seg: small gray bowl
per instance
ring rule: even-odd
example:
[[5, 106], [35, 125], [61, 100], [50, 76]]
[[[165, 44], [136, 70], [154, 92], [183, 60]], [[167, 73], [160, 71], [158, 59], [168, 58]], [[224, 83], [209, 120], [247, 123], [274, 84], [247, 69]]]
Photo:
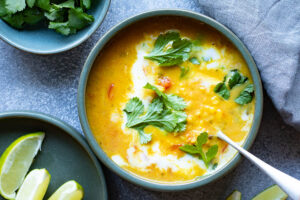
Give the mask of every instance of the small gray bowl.
[[195, 188], [209, 183], [225, 175], [237, 165], [241, 158], [240, 154], [237, 154], [225, 165], [211, 174], [203, 176], [193, 182], [181, 184], [163, 184], [147, 180], [139, 177], [121, 168], [110, 159], [98, 144], [90, 128], [86, 113], [85, 101], [86, 87], [90, 71], [97, 56], [103, 48], [117, 33], [135, 22], [148, 18], [159, 16], [180, 16], [194, 19], [209, 25], [221, 33], [232, 42], [235, 47], [239, 50], [246, 62], [253, 78], [256, 93], [255, 98], [256, 101], [255, 106], [255, 110], [253, 122], [250, 132], [243, 145], [244, 149], [249, 149], [253, 142], [258, 131], [262, 116], [263, 106], [263, 94], [260, 76], [255, 63], [252, 57], [246, 47], [236, 35], [223, 25], [213, 19], [201, 14], [189, 11], [171, 9], [173, 10], [158, 10], [146, 12], [132, 17], [122, 22], [115, 26], [100, 39], [90, 53], [86, 61], [80, 78], [78, 92], [78, 108], [81, 124], [87, 140], [97, 157], [111, 170], [123, 178], [135, 184], [152, 190], [163, 191], [177, 191]]

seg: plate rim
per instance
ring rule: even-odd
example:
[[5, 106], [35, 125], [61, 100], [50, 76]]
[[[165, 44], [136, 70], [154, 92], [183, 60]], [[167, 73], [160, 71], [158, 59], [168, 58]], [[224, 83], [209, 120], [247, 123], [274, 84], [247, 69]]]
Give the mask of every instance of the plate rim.
[[108, 200], [108, 195], [107, 186], [104, 174], [101, 166], [99, 162], [82, 135], [73, 127], [65, 122], [53, 116], [39, 112], [31, 111], [8, 111], [4, 112], [0, 112], [0, 121], [6, 119], [26, 118], [29, 119], [37, 120], [48, 123], [55, 126], [60, 129], [77, 142], [84, 150], [88, 155], [92, 162], [103, 185], [104, 195], [103, 193], [104, 200]]

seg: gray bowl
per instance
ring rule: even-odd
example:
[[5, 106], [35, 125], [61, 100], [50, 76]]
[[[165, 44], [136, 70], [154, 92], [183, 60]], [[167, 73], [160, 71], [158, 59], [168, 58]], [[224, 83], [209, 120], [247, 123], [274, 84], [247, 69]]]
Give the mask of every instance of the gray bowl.
[[189, 11], [177, 10], [171, 9], [173, 10], [158, 10], [146, 12], [132, 17], [122, 22], [115, 26], [100, 39], [90, 53], [86, 61], [80, 78], [78, 92], [78, 108], [81, 124], [87, 140], [97, 157], [111, 170], [123, 178], [135, 184], [152, 190], [163, 191], [175, 191], [191, 189], [207, 184], [225, 175], [237, 165], [241, 158], [240, 154], [237, 154], [225, 165], [221, 168], [217, 170], [212, 174], [206, 175], [192, 182], [183, 184], [163, 184], [143, 179], [123, 169], [113, 162], [105, 153], [98, 144], [90, 128], [86, 114], [85, 101], [85, 97], [86, 87], [90, 71], [97, 56], [103, 48], [117, 33], [135, 22], [148, 18], [156, 16], [180, 16], [194, 19], [209, 25], [221, 33], [232, 42], [234, 46], [238, 49], [245, 60], [252, 75], [256, 93], [255, 98], [256, 101], [255, 106], [255, 110], [253, 122], [250, 132], [243, 145], [244, 149], [249, 149], [253, 142], [258, 131], [262, 116], [263, 104], [263, 94], [260, 76], [255, 63], [252, 57], [246, 47], [236, 35], [223, 25], [213, 19], [201, 14]]

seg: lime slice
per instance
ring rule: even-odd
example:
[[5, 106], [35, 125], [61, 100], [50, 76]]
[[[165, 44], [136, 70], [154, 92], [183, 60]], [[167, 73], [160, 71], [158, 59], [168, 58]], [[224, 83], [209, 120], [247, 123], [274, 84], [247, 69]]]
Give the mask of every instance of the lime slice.
[[254, 197], [252, 200], [283, 200], [287, 199], [288, 195], [277, 185], [274, 185], [266, 189]]
[[41, 147], [41, 145], [45, 135], [42, 131], [37, 133], [34, 133], [22, 136], [13, 142], [5, 151], [2, 155], [0, 159], [0, 193], [4, 198], [9, 199], [14, 199], [16, 195], [16, 191], [21, 185], [24, 179], [24, 178], [30, 167], [36, 154], [37, 154]]
[[55, 193], [47, 200], [80, 200], [83, 198], [84, 192], [82, 186], [75, 181], [73, 180], [72, 180], [65, 183], [59, 188], [55, 191]]
[[240, 192], [236, 190], [232, 193], [230, 193], [232, 194], [225, 199], [227, 200], [241, 200], [241, 192]]
[[49, 173], [46, 169], [35, 169], [30, 172], [26, 177], [17, 194], [16, 199], [17, 200], [42, 200], [47, 190], [50, 180], [51, 177]]

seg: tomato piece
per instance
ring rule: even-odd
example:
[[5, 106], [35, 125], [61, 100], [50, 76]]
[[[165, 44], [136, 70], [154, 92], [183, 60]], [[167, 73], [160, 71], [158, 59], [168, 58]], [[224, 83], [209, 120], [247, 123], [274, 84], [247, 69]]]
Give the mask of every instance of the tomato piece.
[[164, 76], [164, 77], [159, 78], [158, 81], [158, 85], [159, 85], [165, 88], [165, 89], [169, 89], [167, 88], [171, 87], [172, 83], [169, 77]]
[[171, 146], [170, 149], [173, 150], [179, 150], [179, 147], [183, 146], [183, 144], [175, 144]]
[[113, 98], [113, 89], [115, 85], [113, 83], [109, 86], [108, 90], [108, 94], [107, 92], [108, 95], [108, 98], [111, 99]]

